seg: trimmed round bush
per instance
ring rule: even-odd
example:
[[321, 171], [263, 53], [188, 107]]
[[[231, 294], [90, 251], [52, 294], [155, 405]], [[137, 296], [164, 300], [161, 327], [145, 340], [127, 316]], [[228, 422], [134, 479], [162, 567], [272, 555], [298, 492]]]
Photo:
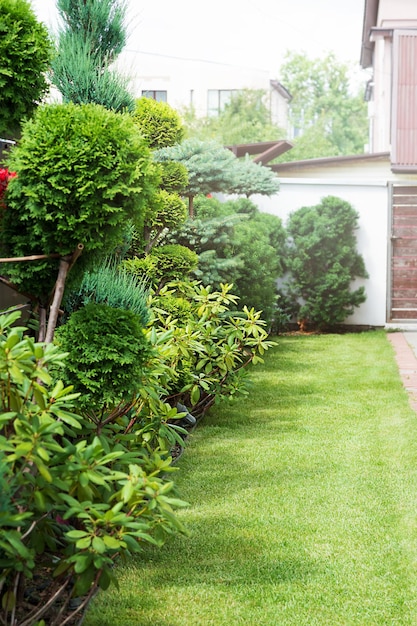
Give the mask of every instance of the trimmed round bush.
[[180, 116], [171, 106], [164, 102], [158, 102], [151, 98], [142, 97], [136, 101], [136, 109], [133, 115], [136, 124], [152, 149], [158, 149], [164, 147], [171, 146], [181, 141], [184, 135], [184, 128]]
[[[150, 151], [129, 115], [116, 113], [94, 104], [78, 105], [70, 104], [46, 105], [39, 108], [33, 120], [24, 125], [21, 141], [11, 153], [9, 167], [19, 175], [9, 183], [7, 201], [0, 238], [7, 256], [25, 256], [33, 254], [49, 254], [70, 255], [80, 242], [84, 247], [83, 254], [77, 265], [86, 267], [92, 260], [111, 253], [122, 240], [129, 220], [141, 227], [144, 206], [154, 189], [156, 171], [151, 160]], [[58, 261], [49, 260], [7, 265], [6, 274], [20, 289], [41, 299], [47, 297], [56, 279]]]
[[47, 29], [43, 24], [37, 21], [36, 16], [28, 0], [0, 0], [0, 136], [12, 136], [17, 133], [23, 118], [31, 115], [44, 95], [48, 90], [48, 85], [45, 74], [52, 56], [52, 43], [49, 37]]
[[81, 393], [79, 403], [82, 409], [88, 413], [101, 414], [121, 404], [130, 402], [139, 392], [142, 382], [142, 367], [151, 354], [151, 348], [146, 337], [139, 317], [132, 311], [110, 307], [104, 304], [91, 303], [72, 314], [67, 323], [56, 331], [55, 340], [65, 352], [69, 353], [64, 366], [64, 370], [60, 374], [65, 382], [74, 384], [76, 391]]

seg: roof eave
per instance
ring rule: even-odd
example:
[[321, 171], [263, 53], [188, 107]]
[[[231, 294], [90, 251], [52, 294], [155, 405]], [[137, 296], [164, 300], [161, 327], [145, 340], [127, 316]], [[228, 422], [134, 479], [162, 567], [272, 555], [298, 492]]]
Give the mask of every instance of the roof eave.
[[374, 43], [370, 41], [370, 36], [371, 28], [377, 26], [378, 9], [379, 5], [379, 0], [365, 0], [362, 38], [360, 61], [361, 66], [365, 69], [372, 66], [373, 57]]
[[322, 166], [331, 166], [344, 165], [344, 164], [385, 160], [390, 158], [390, 152], [380, 152], [378, 153], [353, 155], [330, 157], [325, 157], [296, 161], [292, 161], [275, 164], [269, 166], [272, 171], [279, 173], [290, 169], [297, 170], [301, 170], [313, 167]]

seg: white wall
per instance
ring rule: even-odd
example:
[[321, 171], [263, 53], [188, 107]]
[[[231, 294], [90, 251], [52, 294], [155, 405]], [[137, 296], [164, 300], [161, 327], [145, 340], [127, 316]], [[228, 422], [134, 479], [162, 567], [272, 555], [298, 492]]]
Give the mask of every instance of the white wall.
[[357, 184], [350, 184], [343, 180], [338, 181], [282, 178], [280, 182], [280, 193], [273, 197], [253, 196], [253, 200], [261, 210], [279, 216], [285, 224], [290, 213], [304, 206], [312, 206], [319, 203], [323, 197], [330, 195], [336, 196], [348, 201], [359, 214], [359, 227], [357, 233], [357, 249], [364, 259], [369, 279], [359, 279], [352, 284], [352, 289], [364, 284], [367, 300], [346, 320], [347, 324], [378, 326], [384, 326], [386, 321], [387, 284], [388, 244], [388, 193], [387, 184], [382, 182]]

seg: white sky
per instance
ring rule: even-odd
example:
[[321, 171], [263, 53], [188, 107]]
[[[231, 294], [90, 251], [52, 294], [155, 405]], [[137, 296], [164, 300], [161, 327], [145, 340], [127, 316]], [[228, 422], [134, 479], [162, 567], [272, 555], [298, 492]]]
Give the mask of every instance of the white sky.
[[[305, 53], [309, 58], [315, 58], [333, 50], [339, 60], [359, 64], [364, 6], [364, 0], [266, 0], [208, 0], [204, 2], [196, 0], [128, 0], [130, 36], [127, 49], [155, 56], [197, 59], [229, 65], [245, 66], [268, 70], [274, 78], [278, 76], [285, 52], [289, 50]], [[56, 23], [55, 0], [31, 0], [32, 5], [39, 18], [51, 29]]]

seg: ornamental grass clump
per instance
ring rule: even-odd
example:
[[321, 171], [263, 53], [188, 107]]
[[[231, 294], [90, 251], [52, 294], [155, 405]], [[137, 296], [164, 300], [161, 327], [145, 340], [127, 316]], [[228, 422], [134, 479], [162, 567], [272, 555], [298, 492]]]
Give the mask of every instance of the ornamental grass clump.
[[149, 320], [150, 316], [147, 300], [149, 293], [148, 281], [142, 277], [138, 277], [122, 268], [116, 259], [107, 259], [91, 270], [87, 270], [83, 275], [81, 282], [78, 288], [67, 295], [63, 304], [67, 314], [72, 312], [92, 302], [99, 304], [105, 304], [111, 307], [131, 311], [139, 317], [141, 323], [144, 327]]

